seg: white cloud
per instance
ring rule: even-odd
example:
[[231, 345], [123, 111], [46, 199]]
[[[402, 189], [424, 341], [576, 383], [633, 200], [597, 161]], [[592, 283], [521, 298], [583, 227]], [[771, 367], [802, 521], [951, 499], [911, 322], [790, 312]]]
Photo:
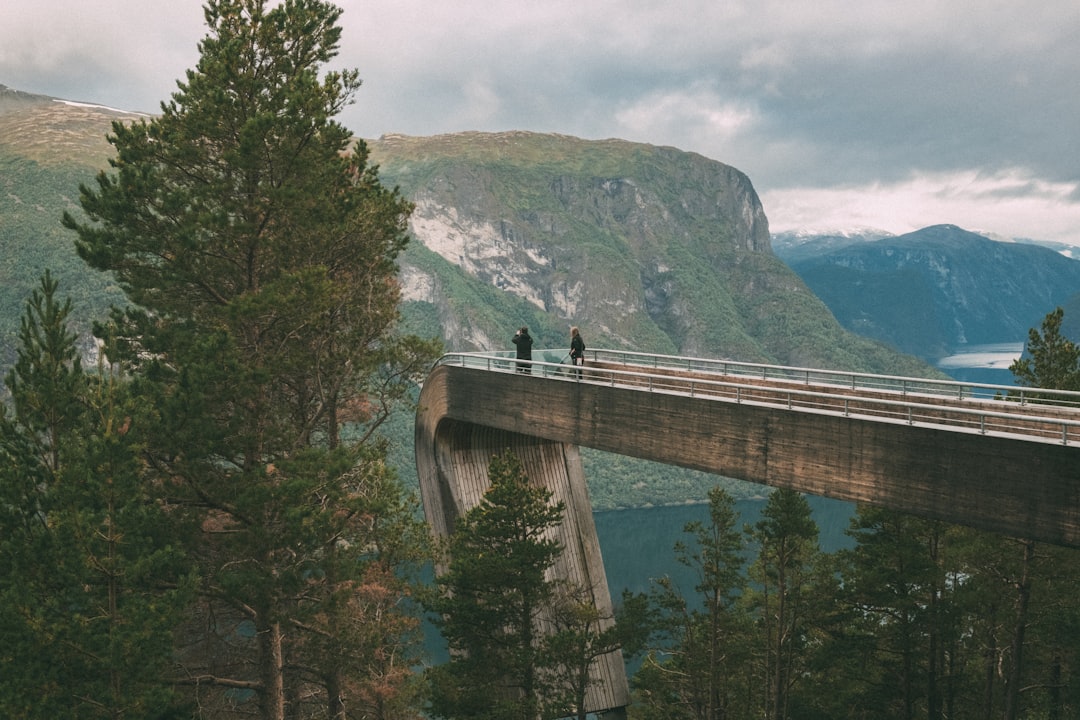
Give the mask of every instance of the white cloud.
[[201, 3], [196, 0], [181, 0], [165, 3], [140, 3], [127, 0], [35, 0], [31, 2], [13, 2], [14, 12], [6, 8], [0, 26], [0, 82], [21, 90], [136, 110], [154, 111], [175, 89], [175, 80], [198, 60], [197, 42], [205, 33]]
[[476, 77], [465, 83], [463, 96], [467, 110], [460, 119], [464, 126], [482, 126], [498, 115], [501, 105], [500, 95], [492, 85], [488, 78]]
[[[530, 130], [602, 138], [617, 137], [697, 152], [744, 170], [767, 200], [766, 211], [777, 228], [801, 221], [923, 226], [941, 221], [998, 233], [1080, 239], [1075, 201], [1056, 195], [1080, 184], [1080, 95], [1075, 90], [1080, 71], [1080, 17], [1073, 0], [1021, 3], [925, 0], [821, 0], [808, 4], [779, 0], [702, 0], [480, 1], [338, 0], [343, 9], [341, 55], [332, 65], [358, 69], [365, 84], [341, 121], [365, 138], [395, 131], [419, 135], [474, 130]], [[202, 0], [142, 4], [128, 0], [15, 0], [0, 22], [0, 82], [18, 89], [131, 110], [154, 111], [198, 59], [197, 44], [204, 34]]]
[[825, 232], [854, 227], [876, 227], [899, 234], [935, 224], [954, 224], [969, 230], [1008, 237], [1024, 237], [1080, 245], [1080, 183], [1042, 181], [1021, 168], [988, 175], [975, 170], [920, 174], [899, 182], [827, 188], [791, 187], [762, 192], [762, 201], [773, 232], [799, 229]]
[[678, 139], [688, 135], [705, 140], [719, 147], [751, 129], [756, 118], [756, 111], [737, 102], [726, 101], [708, 87], [699, 86], [648, 95], [617, 111], [614, 118], [622, 136], [628, 139], [643, 140], [654, 137], [654, 143], [678, 145]]

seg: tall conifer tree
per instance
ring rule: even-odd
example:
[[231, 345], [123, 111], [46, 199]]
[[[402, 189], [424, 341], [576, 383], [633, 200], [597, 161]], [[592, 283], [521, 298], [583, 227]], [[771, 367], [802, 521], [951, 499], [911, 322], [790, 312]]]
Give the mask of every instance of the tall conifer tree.
[[516, 455], [509, 451], [492, 459], [489, 468], [490, 486], [481, 503], [461, 518], [449, 542], [449, 566], [438, 582], [440, 595], [433, 608], [438, 614], [437, 622], [452, 651], [452, 660], [433, 671], [433, 710], [437, 717], [500, 720], [534, 720], [541, 716], [545, 701], [545, 663], [539, 623], [555, 598], [556, 584], [545, 576], [562, 549], [558, 542], [547, 536], [547, 531], [562, 520], [563, 505], [551, 503], [551, 491], [530, 484]]
[[910, 719], [926, 713], [938, 705], [934, 688], [943, 673], [934, 656], [934, 649], [941, 646], [944, 578], [946, 574], [937, 559], [942, 553], [945, 531], [943, 524], [875, 507], [860, 507], [847, 532], [856, 540], [856, 546], [839, 554], [845, 572], [840, 601], [851, 610], [849, 627], [845, 637], [849, 654], [867, 653], [851, 666], [838, 671], [851, 673], [842, 686], [851, 695], [846, 701], [885, 716]]
[[756, 608], [763, 637], [764, 712], [762, 716], [771, 720], [783, 720], [789, 716], [789, 703], [792, 690], [800, 678], [804, 647], [809, 635], [808, 630], [815, 621], [810, 610], [813, 604], [814, 567], [819, 558], [818, 529], [812, 517], [808, 501], [799, 493], [787, 488], [779, 488], [772, 492], [762, 512], [762, 517], [748, 532], [750, 540], [758, 546], [757, 558], [750, 568], [750, 577], [759, 587], [749, 595]]
[[745, 710], [748, 669], [748, 617], [737, 603], [746, 585], [742, 574], [744, 538], [738, 527], [738, 516], [732, 496], [718, 485], [709, 491], [709, 522], [692, 521], [683, 528], [689, 539], [676, 543], [676, 560], [694, 573], [696, 594], [685, 598], [669, 578], [659, 579], [651, 597], [660, 645], [651, 649], [634, 681], [646, 717], [689, 718], [708, 720], [740, 716], [739, 711]]
[[12, 398], [10, 408], [0, 407], [0, 715], [23, 718], [166, 718], [177, 710], [166, 678], [172, 655], [172, 632], [183, 608], [186, 563], [165, 530], [165, 513], [139, 462], [145, 410], [107, 370], [84, 371], [67, 320], [71, 303], [61, 303], [56, 296], [58, 285], [47, 272], [27, 303], [16, 364], [5, 379]]
[[[415, 557], [421, 533], [387, 465], [375, 431], [436, 353], [433, 345], [395, 335], [399, 296], [395, 259], [405, 245], [410, 203], [381, 184], [364, 146], [334, 119], [359, 87], [357, 72], [323, 69], [338, 53], [340, 8], [321, 0], [209, 0], [204, 9], [209, 32], [200, 44], [201, 57], [155, 120], [113, 126], [114, 168], [81, 192], [85, 222], [68, 214], [64, 223], [78, 232], [77, 251], [92, 267], [112, 272], [133, 304], [106, 332], [108, 355], [140, 378], [135, 384], [160, 412], [146, 461], [194, 521], [187, 543], [202, 572], [202, 601], [184, 632], [182, 681], [197, 689], [200, 702], [224, 714], [233, 705], [269, 720], [303, 715], [307, 703], [319, 703], [329, 717], [346, 717], [346, 699], [369, 697], [383, 708], [401, 691], [407, 673], [358, 661], [372, 635], [354, 627], [371, 582], [380, 583], [388, 616], [398, 616], [407, 591], [398, 568]], [[378, 678], [382, 690], [360, 691]], [[377, 654], [401, 662], [400, 651]]]
[[1035, 328], [1030, 329], [1025, 354], [1013, 362], [1009, 368], [1019, 386], [1063, 390], [1080, 390], [1080, 347], [1061, 333], [1064, 311], [1059, 307], [1045, 316], [1040, 330]]

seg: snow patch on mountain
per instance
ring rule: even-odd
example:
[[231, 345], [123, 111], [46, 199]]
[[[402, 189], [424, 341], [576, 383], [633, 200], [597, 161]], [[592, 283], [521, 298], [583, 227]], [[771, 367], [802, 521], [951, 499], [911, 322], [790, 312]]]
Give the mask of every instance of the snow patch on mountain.
[[98, 109], [119, 114], [146, 117], [152, 117], [147, 113], [124, 110], [100, 104], [89, 103], [60, 99], [55, 99], [53, 101], [73, 107], [91, 109]]

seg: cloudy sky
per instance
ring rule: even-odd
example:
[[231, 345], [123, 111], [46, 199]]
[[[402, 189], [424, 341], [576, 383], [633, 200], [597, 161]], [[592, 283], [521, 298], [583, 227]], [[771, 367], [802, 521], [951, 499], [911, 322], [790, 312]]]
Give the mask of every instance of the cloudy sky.
[[[449, 0], [340, 0], [344, 33], [337, 68], [356, 68], [364, 81], [355, 104], [340, 119], [357, 134], [371, 139], [385, 133], [427, 135], [468, 130], [557, 132], [591, 139], [618, 138], [690, 150], [737, 167], [752, 178], [774, 231], [876, 228], [899, 233], [942, 222], [993, 235], [1080, 243], [1080, 8], [1074, 0], [903, 0]], [[0, 20], [0, 83], [15, 89], [154, 113], [197, 59], [197, 42], [206, 32], [199, 0], [10, 0]]]

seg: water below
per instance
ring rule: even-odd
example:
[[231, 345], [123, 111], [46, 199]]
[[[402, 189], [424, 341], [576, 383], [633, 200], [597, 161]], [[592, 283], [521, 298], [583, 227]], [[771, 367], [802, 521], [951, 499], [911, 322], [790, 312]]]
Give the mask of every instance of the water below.
[[[674, 546], [677, 542], [691, 539], [684, 531], [685, 525], [693, 520], [708, 524], [708, 506], [704, 504], [597, 512], [594, 517], [610, 591], [614, 601], [618, 602], [624, 590], [643, 593], [649, 589], [650, 580], [668, 575], [679, 584], [685, 597], [693, 594], [694, 579], [690, 571], [675, 560]], [[844, 534], [856, 509], [854, 503], [807, 495], [814, 519], [819, 528], [819, 541], [823, 550], [831, 552], [842, 547], [850, 547], [854, 542]], [[752, 524], [758, 521], [766, 499], [738, 500], [736, 506], [742, 524]]]
[[[669, 576], [687, 599], [694, 596], [695, 579], [692, 571], [676, 561], [674, 547], [677, 541], [689, 542], [690, 538], [684, 531], [685, 525], [693, 520], [708, 524], [708, 505], [694, 504], [598, 512], [593, 514], [612, 601], [619, 605], [624, 589], [637, 594], [647, 592], [653, 579]], [[813, 517], [819, 528], [819, 544], [828, 553], [854, 544], [844, 533], [856, 508], [853, 503], [807, 495]], [[445, 644], [430, 623], [425, 623], [424, 630], [426, 651], [431, 662], [437, 663], [449, 660]], [[740, 525], [756, 523], [767, 500], [763, 499], [738, 500], [735, 505], [740, 517]]]
[[1015, 386], [1014, 378], [1008, 367], [1023, 354], [1025, 342], [1015, 343], [1001, 343], [963, 346], [953, 354], [938, 361], [936, 366], [955, 379], [963, 382]]

